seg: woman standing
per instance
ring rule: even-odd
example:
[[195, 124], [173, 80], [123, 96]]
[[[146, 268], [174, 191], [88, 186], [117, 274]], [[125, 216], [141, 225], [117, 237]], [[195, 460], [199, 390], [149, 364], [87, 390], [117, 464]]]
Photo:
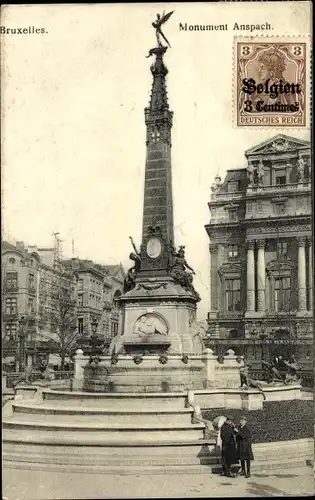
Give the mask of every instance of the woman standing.
[[247, 419], [244, 415], [240, 419], [240, 427], [237, 431], [236, 437], [238, 449], [238, 456], [241, 462], [241, 470], [240, 475], [244, 475], [246, 478], [250, 478], [250, 463], [254, 458], [252, 448], [252, 433], [250, 428], [247, 423]]

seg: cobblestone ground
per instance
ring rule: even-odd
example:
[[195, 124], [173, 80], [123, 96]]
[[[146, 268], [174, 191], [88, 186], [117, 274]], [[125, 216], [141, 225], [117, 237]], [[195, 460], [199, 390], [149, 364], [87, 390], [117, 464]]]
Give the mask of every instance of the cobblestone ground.
[[206, 497], [257, 497], [280, 496], [311, 496], [314, 492], [314, 474], [312, 468], [306, 467], [297, 469], [291, 469], [286, 473], [253, 474], [251, 478], [247, 479], [240, 477], [231, 479], [209, 474], [190, 474], [150, 475], [146, 474], [128, 475], [85, 474], [77, 473], [73, 474], [6, 469], [3, 470], [3, 500], [49, 500], [127, 498], [145, 498], [156, 497], [165, 498]]

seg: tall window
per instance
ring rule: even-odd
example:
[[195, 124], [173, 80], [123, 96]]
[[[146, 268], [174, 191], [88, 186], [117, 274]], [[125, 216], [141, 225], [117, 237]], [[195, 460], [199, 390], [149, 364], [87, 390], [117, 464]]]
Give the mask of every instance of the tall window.
[[18, 284], [18, 274], [15, 272], [10, 272], [6, 274], [6, 286], [7, 290], [13, 290], [17, 288]]
[[108, 336], [109, 334], [109, 328], [110, 330], [109, 326], [110, 328], [109, 321], [107, 320], [103, 323], [103, 327], [105, 335]]
[[34, 300], [33, 298], [29, 298], [28, 301], [28, 311], [29, 313], [33, 313], [34, 311]]
[[34, 274], [30, 273], [28, 278], [29, 288], [29, 289], [33, 289], [34, 287], [35, 282], [34, 278]]
[[285, 241], [279, 241], [281, 242], [277, 242], [277, 252], [278, 258], [283, 259], [287, 259], [288, 253], [288, 243]]
[[276, 185], [285, 185], [286, 183], [286, 174], [285, 170], [279, 170], [275, 172]]
[[83, 334], [84, 329], [83, 322], [83, 318], [78, 318], [78, 332], [79, 334]]
[[5, 313], [9, 315], [12, 315], [17, 313], [17, 298], [8, 298], [6, 299], [5, 308]]
[[290, 290], [291, 288], [290, 277], [280, 277], [275, 279], [275, 284], [274, 303], [274, 307], [276, 312], [285, 311], [290, 311]]
[[238, 183], [234, 181], [230, 181], [229, 183], [228, 181], [228, 192], [231, 193], [233, 192], [237, 192], [238, 188]]
[[79, 279], [78, 282], [78, 288], [79, 292], [81, 290], [83, 290], [83, 279]]
[[10, 340], [14, 340], [16, 337], [17, 327], [17, 323], [13, 322], [9, 322], [11, 323], [7, 323], [5, 327], [6, 333], [6, 338]]
[[228, 211], [229, 215], [229, 220], [232, 221], [237, 221], [238, 219], [237, 215], [237, 211], [236, 209], [232, 209]]
[[77, 303], [78, 307], [82, 307], [83, 305], [83, 294], [81, 293], [82, 294], [78, 294], [78, 299]]
[[227, 311], [231, 312], [240, 310], [240, 279], [227, 279], [225, 282], [226, 286], [225, 286], [226, 308]]
[[228, 255], [229, 259], [233, 259], [237, 258], [239, 254], [238, 249], [238, 245], [234, 245], [236, 244], [232, 245], [229, 245], [228, 248]]
[[252, 201], [248, 201], [247, 204], [247, 210], [248, 212], [252, 212], [254, 207], [254, 202]]

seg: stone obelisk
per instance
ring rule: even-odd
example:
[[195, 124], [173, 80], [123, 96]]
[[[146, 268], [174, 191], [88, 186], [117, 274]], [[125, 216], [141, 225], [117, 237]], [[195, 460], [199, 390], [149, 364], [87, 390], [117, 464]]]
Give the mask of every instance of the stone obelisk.
[[120, 333], [123, 340], [137, 339], [145, 337], [147, 343], [154, 338], [158, 343], [159, 335], [171, 341], [170, 351], [193, 353], [193, 342], [188, 330], [196, 315], [196, 307], [199, 297], [192, 285], [192, 270], [186, 262], [184, 246], [175, 250], [174, 240], [171, 150], [171, 136], [173, 113], [169, 108], [166, 84], [166, 76], [168, 71], [163, 60], [168, 47], [163, 46], [157, 33], [158, 45], [149, 51], [149, 56], [153, 56], [154, 60], [150, 68], [153, 78], [149, 105], [145, 109], [146, 141], [146, 152], [142, 236], [140, 249], [132, 242], [135, 252], [129, 255], [136, 265], [128, 271], [125, 292], [120, 298], [121, 312]]

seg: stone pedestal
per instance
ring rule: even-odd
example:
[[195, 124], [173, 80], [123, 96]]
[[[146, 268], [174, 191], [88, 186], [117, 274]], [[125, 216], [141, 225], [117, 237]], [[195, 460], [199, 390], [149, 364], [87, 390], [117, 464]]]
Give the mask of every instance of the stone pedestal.
[[[115, 342], [121, 346], [126, 338], [129, 341], [134, 337], [136, 343], [140, 337], [146, 336], [148, 340], [152, 334], [159, 335], [166, 340], [169, 340], [171, 344], [168, 350], [169, 353], [181, 355], [184, 354], [194, 354], [194, 345], [193, 338], [190, 332], [190, 326], [196, 315], [196, 304], [198, 299], [194, 293], [186, 290], [169, 277], [146, 278], [141, 278], [137, 279], [135, 288], [120, 298], [120, 302], [124, 312], [123, 317], [122, 329], [120, 333], [120, 339]], [[142, 327], [141, 322], [144, 317], [149, 319], [151, 325], [155, 325], [152, 330], [148, 329], [146, 325]]]

